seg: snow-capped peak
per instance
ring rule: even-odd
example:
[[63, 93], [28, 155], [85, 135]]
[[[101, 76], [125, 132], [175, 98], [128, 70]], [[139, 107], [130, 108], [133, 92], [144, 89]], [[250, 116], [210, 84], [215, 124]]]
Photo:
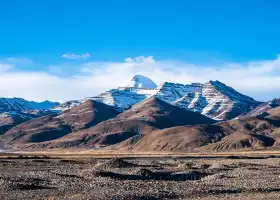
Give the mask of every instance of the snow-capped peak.
[[252, 98], [248, 96], [242, 94], [238, 92], [234, 89], [217, 80], [215, 81], [210, 81], [204, 85], [207, 86], [209, 88], [211, 87], [216, 90], [220, 93], [226, 96], [230, 99], [234, 101], [249, 102], [254, 102], [256, 101]]
[[150, 79], [144, 76], [140, 75], [134, 75], [129, 81], [127, 85], [127, 87], [140, 88], [144, 88], [148, 89], [148, 88], [152, 89], [157, 88], [157, 85]]
[[232, 88], [219, 81], [210, 81], [205, 84], [198, 90], [196, 92], [187, 94], [182, 98], [176, 101], [175, 105], [201, 113], [209, 117], [220, 120], [227, 119], [231, 119], [254, 108], [261, 103], [256, 101], [252, 98], [238, 92]]
[[[126, 86], [113, 89], [94, 97], [85, 98], [105, 103], [106, 104], [124, 110], [129, 108], [133, 105], [142, 101], [150, 97], [154, 96], [166, 102], [185, 109], [201, 113], [209, 117], [221, 120], [226, 119], [231, 119], [254, 108], [260, 104], [260, 103], [249, 97], [238, 92], [232, 88], [219, 81], [210, 81], [204, 84], [197, 83], [187, 84], [188, 85], [178, 83], [164, 82], [158, 86], [150, 79], [141, 75], [136, 75], [131, 78]], [[64, 108], [57, 110], [66, 110], [72, 107], [80, 104], [83, 100], [76, 102], [68, 102], [65, 107], [59, 106]]]

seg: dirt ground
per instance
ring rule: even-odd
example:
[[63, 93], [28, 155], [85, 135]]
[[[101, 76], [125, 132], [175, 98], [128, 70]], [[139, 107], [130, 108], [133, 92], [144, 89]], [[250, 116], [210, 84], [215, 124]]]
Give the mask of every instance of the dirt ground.
[[0, 199], [47, 199], [51, 200], [58, 199], [138, 199], [158, 200], [161, 199], [227, 199], [240, 199], [244, 200], [249, 199], [280, 199], [280, 156], [252, 157], [241, 156], [207, 157], [195, 157], [191, 156], [179, 157], [174, 156], [168, 157], [162, 157], [104, 158], [85, 157], [65, 158], [52, 157], [28, 155], [30, 156], [18, 156], [8, 157], [2, 156], [0, 159]]

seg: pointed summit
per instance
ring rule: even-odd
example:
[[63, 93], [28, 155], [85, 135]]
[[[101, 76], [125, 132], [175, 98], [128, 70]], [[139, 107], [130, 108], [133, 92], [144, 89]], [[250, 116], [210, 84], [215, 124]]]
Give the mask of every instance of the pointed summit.
[[225, 96], [231, 100], [234, 101], [251, 103], [255, 103], [256, 101], [252, 98], [243, 94], [242, 94], [231, 87], [217, 80], [215, 81], [210, 81], [203, 86], [209, 90], [211, 89], [214, 90], [219, 93]]
[[190, 125], [199, 124], [210, 124], [215, 122], [215, 121], [199, 113], [183, 109], [176, 106], [170, 104], [156, 97], [151, 97], [139, 103], [132, 106], [131, 109], [127, 110], [117, 116], [121, 119], [137, 120], [141, 120], [147, 122], [151, 125], [157, 128], [166, 128], [176, 126]]
[[203, 114], [211, 118], [218, 120], [225, 120], [232, 119], [257, 107], [262, 102], [257, 102], [252, 98], [242, 94], [238, 92], [232, 88], [219, 81], [210, 81], [205, 84], [197, 91], [193, 93], [188, 93], [182, 98], [175, 102], [175, 105], [180, 107], [198, 112]]
[[127, 85], [128, 87], [139, 88], [153, 88], [151, 89], [157, 88], [157, 85], [150, 79], [144, 76], [140, 75], [134, 75], [129, 81]]

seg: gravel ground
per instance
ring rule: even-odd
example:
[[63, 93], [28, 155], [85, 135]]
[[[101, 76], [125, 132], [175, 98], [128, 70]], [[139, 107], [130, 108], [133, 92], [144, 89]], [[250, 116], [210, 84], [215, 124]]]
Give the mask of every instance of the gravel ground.
[[0, 196], [2, 200], [7, 199], [47, 199], [51, 200], [60, 199], [107, 199], [112, 200], [125, 199], [146, 199], [150, 200], [169, 199], [201, 199], [205, 200], [222, 199], [240, 199], [244, 200], [249, 199], [267, 199], [271, 200], [280, 198], [280, 158], [252, 159], [228, 159], [218, 158], [212, 159], [208, 158], [202, 159], [180, 158], [165, 158], [101, 159], [94, 159], [72, 160], [31, 157], [32, 158], [10, 158], [0, 159]]

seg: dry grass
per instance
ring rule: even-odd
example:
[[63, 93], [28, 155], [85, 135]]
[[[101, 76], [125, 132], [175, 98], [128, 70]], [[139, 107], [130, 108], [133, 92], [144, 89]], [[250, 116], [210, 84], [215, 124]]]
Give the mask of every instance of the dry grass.
[[185, 153], [169, 152], [146, 152], [124, 151], [100, 150], [78, 149], [54, 149], [56, 150], [40, 151], [15, 151], [8, 153], [4, 153], [0, 154], [0, 157], [15, 156], [23, 155], [24, 156], [38, 156], [61, 157], [70, 157], [77, 158], [81, 157], [85, 158], [86, 157], [102, 158], [125, 157], [144, 157], [142, 158], [149, 157], [185, 157], [189, 156], [194, 157], [212, 157], [243, 156], [251, 157], [258, 156], [280, 156], [280, 149], [264, 149], [256, 150], [244, 151], [220, 152], [189, 152]]

